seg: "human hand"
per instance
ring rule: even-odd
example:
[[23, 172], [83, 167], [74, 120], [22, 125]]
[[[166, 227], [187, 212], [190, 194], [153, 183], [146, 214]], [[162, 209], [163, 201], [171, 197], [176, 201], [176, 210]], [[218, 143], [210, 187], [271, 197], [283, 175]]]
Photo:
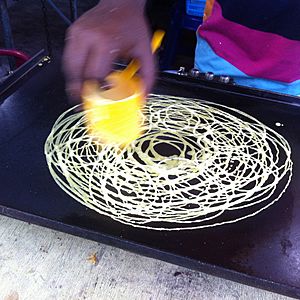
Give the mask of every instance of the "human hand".
[[66, 37], [66, 43], [63, 56], [63, 67], [66, 79], [66, 90], [73, 100], [79, 101], [83, 82], [88, 79], [96, 79], [101, 82], [112, 70], [112, 63], [119, 58], [123, 58], [138, 59], [141, 65], [140, 74], [145, 84], [146, 92], [150, 91], [154, 81], [155, 64], [153, 56], [151, 52], [150, 37], [148, 26], [143, 13], [144, 5], [145, 0], [102, 0], [98, 5], [83, 15], [68, 29]]

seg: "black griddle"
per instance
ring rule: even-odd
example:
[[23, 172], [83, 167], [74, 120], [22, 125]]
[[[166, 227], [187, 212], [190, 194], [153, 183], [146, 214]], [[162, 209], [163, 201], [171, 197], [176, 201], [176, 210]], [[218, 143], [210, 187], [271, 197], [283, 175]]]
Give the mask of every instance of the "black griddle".
[[[204, 99], [239, 109], [255, 117], [284, 136], [291, 145], [294, 164], [292, 181], [288, 189], [280, 200], [257, 216], [235, 223], [207, 229], [173, 232], [161, 232], [134, 228], [114, 221], [85, 207], [74, 200], [58, 187], [49, 173], [44, 154], [44, 143], [54, 122], [60, 114], [69, 107], [65, 93], [63, 77], [60, 71], [60, 63], [49, 63], [38, 57], [37, 61], [2, 85], [0, 93], [0, 213], [4, 215], [122, 248], [130, 251], [250, 285], [298, 298], [300, 298], [300, 163], [299, 159], [300, 147], [300, 102], [298, 98], [257, 90], [170, 74], [160, 74], [155, 90], [156, 93]], [[276, 127], [275, 122], [279, 122], [285, 126]]]

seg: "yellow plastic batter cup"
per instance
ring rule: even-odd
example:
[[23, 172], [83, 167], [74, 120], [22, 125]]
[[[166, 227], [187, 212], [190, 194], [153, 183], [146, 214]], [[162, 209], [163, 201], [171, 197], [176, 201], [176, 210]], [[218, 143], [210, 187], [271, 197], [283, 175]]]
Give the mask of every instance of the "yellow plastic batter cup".
[[101, 142], [108, 144], [118, 144], [122, 146], [129, 144], [141, 135], [142, 131], [141, 126], [142, 119], [141, 108], [144, 103], [144, 90], [142, 82], [137, 76], [130, 78], [123, 75], [122, 72], [113, 72], [106, 78], [106, 82], [115, 88], [106, 90], [100, 89], [98, 81], [85, 81], [82, 94], [84, 110], [86, 111], [87, 123], [90, 134]]

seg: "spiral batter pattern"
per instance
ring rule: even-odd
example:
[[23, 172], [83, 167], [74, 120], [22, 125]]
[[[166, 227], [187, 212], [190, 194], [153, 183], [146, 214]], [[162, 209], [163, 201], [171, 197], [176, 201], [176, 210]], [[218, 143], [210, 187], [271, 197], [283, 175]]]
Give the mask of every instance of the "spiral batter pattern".
[[45, 152], [49, 169], [54, 179], [61, 188], [78, 201], [101, 214], [132, 226], [158, 230], [196, 229], [230, 223], [255, 215], [271, 205], [280, 198], [288, 186], [291, 179], [292, 171], [291, 149], [288, 143], [283, 137], [254, 118], [238, 110], [206, 101], [158, 95], [150, 95], [146, 106], [142, 112], [143, 116], [142, 120], [143, 135], [123, 150], [114, 145], [107, 145], [96, 142], [94, 137], [90, 135], [84, 112], [75, 112], [73, 108], [62, 114], [55, 123], [45, 145]]

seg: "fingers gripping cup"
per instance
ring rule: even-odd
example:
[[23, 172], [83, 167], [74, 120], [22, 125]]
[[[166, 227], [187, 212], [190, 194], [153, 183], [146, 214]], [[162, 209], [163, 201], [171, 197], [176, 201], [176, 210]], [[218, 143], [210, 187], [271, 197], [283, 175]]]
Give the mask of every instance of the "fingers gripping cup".
[[[142, 81], [135, 75], [140, 67], [138, 60], [132, 60], [128, 66], [122, 72], [114, 71], [104, 79], [110, 88], [106, 89], [100, 88], [99, 83], [95, 80], [86, 81], [83, 86], [82, 96], [87, 118], [88, 126], [91, 135], [103, 143], [110, 144], [117, 144], [124, 146], [128, 144], [140, 136], [142, 132], [141, 127], [142, 116], [140, 110], [144, 103], [145, 91]], [[164, 31], [158, 30], [153, 35], [151, 44], [152, 52], [155, 52], [159, 47], [164, 36]]]

